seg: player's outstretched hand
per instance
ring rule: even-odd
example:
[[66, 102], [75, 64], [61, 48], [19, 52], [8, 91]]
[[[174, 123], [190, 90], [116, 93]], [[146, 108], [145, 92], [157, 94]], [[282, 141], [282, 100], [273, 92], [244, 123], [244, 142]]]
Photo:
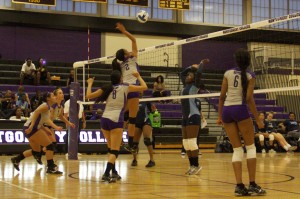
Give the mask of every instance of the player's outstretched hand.
[[94, 76], [93, 78], [89, 78], [87, 81], [87, 82], [89, 85], [93, 84], [94, 80]]
[[117, 29], [122, 32], [126, 31], [125, 27], [122, 23], [118, 22], [117, 24], [116, 22], [116, 29]]
[[204, 59], [200, 61], [204, 64], [206, 64], [210, 62], [210, 60], [208, 59]]

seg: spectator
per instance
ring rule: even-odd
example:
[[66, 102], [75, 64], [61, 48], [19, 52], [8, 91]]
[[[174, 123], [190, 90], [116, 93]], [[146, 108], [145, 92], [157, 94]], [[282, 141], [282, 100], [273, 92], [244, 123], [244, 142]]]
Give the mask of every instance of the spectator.
[[161, 75], [160, 75], [156, 77], [153, 87], [153, 97], [163, 97], [167, 96], [167, 91], [165, 89], [164, 77]]
[[21, 97], [21, 100], [17, 101], [16, 106], [20, 108], [21, 108], [21, 109], [23, 112], [25, 117], [29, 117], [30, 110], [28, 102], [26, 101], [26, 97], [27, 98], [25, 94], [24, 93]]
[[13, 120], [26, 120], [26, 117], [23, 116], [23, 113], [21, 108], [19, 106], [17, 109], [16, 107], [15, 116], [12, 116], [8, 119]]
[[270, 152], [272, 152], [273, 140], [276, 140], [280, 145], [283, 148], [288, 152], [289, 152], [293, 151], [297, 149], [297, 147], [289, 145], [281, 133], [275, 131], [277, 127], [274, 121], [272, 121], [273, 119], [273, 113], [269, 113], [265, 122], [265, 127], [267, 133], [268, 131], [269, 135], [269, 139], [271, 148]]
[[98, 120], [102, 117], [103, 111], [102, 109], [97, 109], [97, 110], [94, 115], [89, 119], [91, 120]]
[[[269, 134], [266, 132], [265, 125], [263, 128], [259, 128], [257, 124], [255, 122], [255, 138], [258, 138], [259, 140], [260, 146], [262, 150], [261, 151], [262, 153], [266, 153], [267, 151], [267, 149], [265, 145], [265, 138], [269, 138]], [[260, 122], [263, 122], [264, 123], [265, 118], [265, 114], [262, 112], [260, 112], [258, 117]]]
[[66, 84], [67, 88], [70, 84], [70, 83], [74, 82], [74, 69], [71, 69], [70, 72], [69, 76], [67, 80], [67, 86]]
[[7, 119], [14, 114], [15, 110], [14, 111], [15, 105], [15, 101], [11, 91], [9, 90], [8, 89], [4, 95], [5, 96], [0, 97], [1, 102], [1, 106], [0, 117], [1, 118]]
[[43, 83], [46, 79], [49, 86], [51, 83], [51, 78], [50, 73], [47, 68], [46, 65], [46, 60], [42, 59], [44, 58], [39, 58], [39, 61], [37, 67], [37, 84], [40, 85], [40, 82], [43, 81]]
[[22, 66], [21, 72], [20, 75], [20, 85], [24, 85], [23, 84], [25, 78], [31, 80], [35, 81], [34, 82], [34, 85], [38, 84], [37, 83], [36, 75], [35, 71], [36, 73], [36, 68], [34, 64], [32, 62], [31, 58], [27, 58], [25, 63]]
[[[290, 112], [289, 115], [289, 119], [285, 121], [283, 125], [284, 125], [286, 133], [287, 133], [287, 138], [291, 143], [291, 141], [295, 141], [300, 142], [300, 136], [299, 125], [297, 121], [296, 122], [295, 114], [294, 112]], [[295, 142], [294, 144], [296, 144]]]
[[39, 90], [37, 90], [36, 93], [36, 95], [31, 98], [30, 102], [32, 111], [34, 111], [37, 107], [43, 103], [43, 100], [41, 95], [41, 91]]
[[27, 93], [24, 92], [24, 87], [23, 86], [19, 86], [18, 91], [15, 95], [16, 104], [21, 103], [19, 102], [23, 99], [21, 99], [23, 95], [24, 93], [26, 97], [26, 100], [29, 106], [30, 106], [30, 101]]

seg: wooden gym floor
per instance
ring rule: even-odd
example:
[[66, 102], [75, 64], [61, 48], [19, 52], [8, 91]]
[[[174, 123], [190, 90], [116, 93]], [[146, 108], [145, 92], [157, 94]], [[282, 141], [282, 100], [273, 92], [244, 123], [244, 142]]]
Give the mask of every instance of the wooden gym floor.
[[[203, 167], [199, 175], [189, 176], [184, 175], [188, 167], [188, 159], [180, 156], [180, 150], [155, 150], [155, 154], [156, 166], [152, 168], [144, 168], [148, 161], [148, 156], [145, 151], [141, 151], [138, 158], [138, 167], [130, 167], [132, 156], [120, 154], [117, 164], [117, 169], [122, 177], [121, 181], [109, 184], [101, 182], [101, 177], [105, 169], [107, 156], [105, 155], [82, 155], [80, 160], [66, 160], [64, 155], [58, 155], [54, 158], [60, 169], [64, 174], [60, 176], [45, 174], [45, 166], [38, 165], [33, 158], [26, 159], [21, 163], [19, 172], [14, 169], [10, 161], [11, 156], [0, 156], [0, 198], [52, 198], [63, 198], [67, 199], [80, 198], [111, 198], [131, 199], [136, 198], [140, 199], [159, 198], [180, 199], [185, 198], [218, 199], [235, 198], [233, 193], [235, 185], [234, 176], [231, 165], [231, 154], [214, 153], [203, 150], [203, 154], [200, 160]], [[263, 155], [258, 153], [257, 179], [257, 183], [267, 190], [267, 195], [259, 198], [285, 199], [300, 198], [300, 154], [296, 153], [291, 155], [284, 153], [278, 153], [274, 155], [270, 154]], [[245, 163], [244, 166], [244, 183], [248, 185], [248, 178]], [[249, 198], [257, 198], [257, 196], [250, 196]], [[46, 162], [43, 155], [44, 164]]]

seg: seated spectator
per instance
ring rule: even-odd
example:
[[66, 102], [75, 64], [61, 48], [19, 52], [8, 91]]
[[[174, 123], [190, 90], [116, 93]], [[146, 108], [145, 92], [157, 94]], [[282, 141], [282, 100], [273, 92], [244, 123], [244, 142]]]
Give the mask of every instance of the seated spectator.
[[47, 80], [48, 85], [52, 84], [51, 83], [51, 78], [50, 73], [47, 69], [46, 65], [46, 61], [42, 58], [40, 58], [38, 62], [37, 69], [37, 85], [41, 85], [40, 84], [42, 80], [43, 82]]
[[30, 102], [28, 94], [24, 92], [24, 88], [23, 86], [19, 86], [18, 91], [15, 95], [16, 105], [19, 103], [21, 103], [22, 97], [24, 95], [26, 96], [26, 100], [29, 106], [30, 106]]
[[[255, 137], [259, 139], [260, 146], [262, 150], [262, 153], [266, 153], [267, 152], [267, 148], [265, 146], [265, 138], [269, 138], [269, 134], [266, 131], [265, 127], [263, 128], [258, 128], [257, 124], [256, 123], [255, 121]], [[265, 114], [262, 112], [260, 113], [259, 114], [259, 121], [260, 119], [263, 123], [265, 119]]]
[[[298, 122], [296, 121], [295, 114], [294, 112], [290, 112], [289, 115], [289, 119], [288, 119], [283, 123], [285, 130], [287, 134], [287, 136], [286, 136], [289, 141], [295, 141], [300, 142], [300, 131]], [[296, 146], [296, 143], [295, 144]]]
[[17, 109], [16, 107], [15, 116], [12, 116], [8, 119], [13, 120], [26, 120], [26, 117], [23, 116], [23, 113], [21, 108], [19, 106]]
[[283, 136], [280, 132], [276, 132], [277, 127], [275, 122], [273, 120], [273, 113], [269, 113], [268, 112], [267, 119], [265, 122], [265, 128], [267, 133], [269, 133], [269, 140], [271, 147], [270, 153], [275, 151], [271, 151], [274, 149], [273, 144], [273, 140], [277, 141], [281, 147], [285, 149], [287, 151], [293, 151], [297, 149], [297, 147], [289, 145]]
[[20, 85], [23, 85], [24, 79], [34, 80], [32, 81], [34, 81], [34, 85], [38, 84], [37, 83], [36, 74], [36, 68], [34, 64], [32, 62], [31, 58], [27, 58], [25, 63], [22, 66], [21, 72], [20, 75]]
[[165, 90], [164, 77], [161, 75], [160, 75], [156, 77], [153, 87], [153, 97], [163, 97], [167, 96], [167, 91]]
[[39, 90], [37, 90], [36, 93], [36, 95], [31, 98], [30, 101], [31, 108], [32, 110], [30, 111], [34, 111], [37, 107], [43, 103], [43, 100], [41, 95], [41, 91]]
[[102, 109], [97, 109], [97, 110], [90, 119], [91, 120], [98, 120], [102, 117], [103, 111]]
[[73, 81], [74, 83], [74, 69], [71, 69], [70, 72], [69, 76], [67, 80], [67, 86], [66, 84], [67, 88]]
[[21, 108], [21, 109], [23, 112], [25, 117], [29, 117], [30, 110], [29, 105], [26, 99], [27, 98], [25, 94], [24, 93], [21, 97], [21, 100], [17, 101], [16, 104], [17, 107]]
[[5, 94], [1, 97], [0, 96], [1, 104], [0, 118], [5, 119], [7, 119], [14, 114], [15, 110], [15, 103], [14, 96], [10, 90], [7, 90]]

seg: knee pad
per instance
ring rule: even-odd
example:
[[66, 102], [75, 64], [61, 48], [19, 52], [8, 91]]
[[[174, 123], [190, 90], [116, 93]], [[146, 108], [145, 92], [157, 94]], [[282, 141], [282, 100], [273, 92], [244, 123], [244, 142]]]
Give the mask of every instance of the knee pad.
[[242, 162], [244, 153], [244, 151], [242, 147], [237, 147], [239, 148], [233, 148], [233, 151], [232, 162]]
[[114, 150], [110, 150], [110, 154], [112, 154], [116, 156], [116, 158], [118, 158], [119, 152], [120, 151]]
[[47, 150], [54, 151], [54, 146], [52, 142], [51, 144], [50, 144], [47, 146], [46, 147]]
[[186, 151], [190, 150], [189, 146], [188, 139], [184, 139], [182, 140], [184, 148]]
[[264, 136], [263, 135], [259, 135], [259, 140], [260, 142], [264, 141]]
[[144, 143], [147, 147], [152, 145], [152, 143], [151, 139], [146, 137], [145, 139], [144, 137]]
[[135, 116], [133, 119], [133, 117], [129, 117], [129, 124], [135, 124], [136, 120]]
[[248, 146], [246, 146], [247, 152], [247, 159], [257, 158], [256, 157], [256, 148], [254, 144]]
[[197, 144], [197, 138], [191, 138], [187, 140], [189, 141], [188, 142], [190, 150], [193, 151], [200, 149], [199, 148]]
[[269, 140], [272, 141], [274, 140], [274, 135], [272, 134], [269, 135]]

